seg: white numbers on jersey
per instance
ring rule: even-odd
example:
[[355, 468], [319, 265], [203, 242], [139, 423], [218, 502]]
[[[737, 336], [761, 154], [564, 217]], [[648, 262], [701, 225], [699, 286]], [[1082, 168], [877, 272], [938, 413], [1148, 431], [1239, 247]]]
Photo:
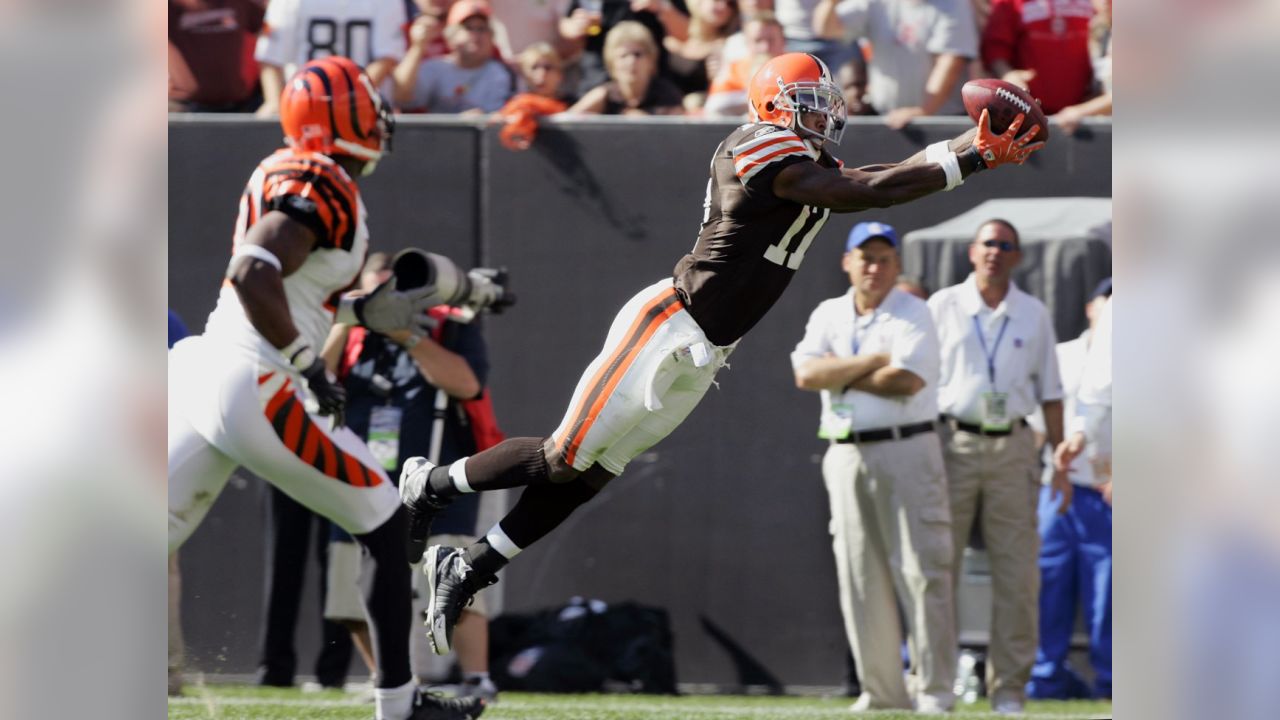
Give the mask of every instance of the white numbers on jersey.
[[307, 61], [332, 55], [346, 56], [362, 66], [366, 66], [372, 62], [372, 22], [366, 19], [339, 21], [330, 18], [311, 18], [307, 27]]
[[[830, 209], [811, 206], [805, 206], [779, 242], [766, 248], [764, 257], [771, 262], [794, 270], [799, 268], [810, 244], [825, 223], [830, 213]], [[802, 236], [795, 250], [787, 251], [793, 239], [798, 234]]]

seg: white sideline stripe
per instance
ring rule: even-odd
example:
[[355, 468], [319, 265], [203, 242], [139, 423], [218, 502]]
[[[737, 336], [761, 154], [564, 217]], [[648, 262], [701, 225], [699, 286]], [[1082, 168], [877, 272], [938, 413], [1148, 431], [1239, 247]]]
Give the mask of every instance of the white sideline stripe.
[[[519, 710], [549, 709], [582, 712], [593, 710], [612, 710], [656, 713], [658, 717], [676, 712], [680, 717], [711, 716], [776, 718], [781, 717], [818, 717], [849, 718], [852, 698], [832, 699], [833, 707], [746, 707], [738, 705], [708, 705], [697, 702], [685, 703], [679, 698], [667, 703], [644, 703], [628, 702], [625, 698], [635, 696], [621, 696], [616, 702], [594, 695], [590, 701], [573, 700], [534, 702], [507, 699], [500, 697], [497, 707]], [[169, 705], [200, 705], [205, 707], [264, 705], [288, 707], [373, 707], [370, 703], [356, 699], [340, 701], [313, 699], [276, 699], [216, 696], [186, 696], [177, 698], [169, 698]], [[1097, 717], [1097, 713], [1083, 713], [1077, 714], [1028, 714], [1029, 720], [1080, 720]], [[1003, 720], [1006, 716], [989, 713], [953, 713], [946, 716], [974, 720]], [[858, 715], [869, 717], [900, 715], [904, 710], [866, 711]], [[937, 715], [922, 715], [921, 717], [944, 717]]]

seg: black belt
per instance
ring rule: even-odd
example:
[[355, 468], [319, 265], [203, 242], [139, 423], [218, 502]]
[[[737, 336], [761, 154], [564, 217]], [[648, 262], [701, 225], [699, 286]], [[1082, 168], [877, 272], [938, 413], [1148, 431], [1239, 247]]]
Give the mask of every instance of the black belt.
[[919, 423], [894, 427], [880, 428], [861, 431], [853, 431], [847, 438], [835, 440], [836, 443], [843, 444], [883, 441], [888, 440], [905, 439], [922, 433], [935, 431], [935, 425], [931, 420]]
[[1015, 429], [1022, 427], [1027, 426], [1027, 420], [1020, 418], [1012, 423], [1010, 429], [1000, 430], [985, 430], [980, 425], [968, 423], [959, 420], [948, 416], [942, 415], [939, 419], [957, 430], [978, 435], [990, 437], [1002, 437], [1011, 435]]

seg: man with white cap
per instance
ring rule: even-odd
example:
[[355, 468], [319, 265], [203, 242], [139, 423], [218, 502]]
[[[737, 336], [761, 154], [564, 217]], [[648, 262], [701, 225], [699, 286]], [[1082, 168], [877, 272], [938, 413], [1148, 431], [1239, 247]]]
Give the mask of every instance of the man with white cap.
[[[831, 505], [831, 529], [846, 633], [855, 656], [862, 692], [853, 710], [901, 708], [944, 713], [955, 703], [952, 689], [957, 655], [952, 574], [952, 536], [941, 444], [935, 430], [940, 350], [927, 303], [895, 287], [900, 270], [897, 233], [890, 225], [866, 221], [853, 227], [842, 263], [852, 286], [848, 293], [822, 302], [812, 313], [804, 337], [791, 355], [797, 387], [822, 394], [822, 418], [819, 436], [830, 442], [822, 467]], [[913, 672], [919, 684], [909, 692], [902, 673], [898, 603], [905, 609]]]

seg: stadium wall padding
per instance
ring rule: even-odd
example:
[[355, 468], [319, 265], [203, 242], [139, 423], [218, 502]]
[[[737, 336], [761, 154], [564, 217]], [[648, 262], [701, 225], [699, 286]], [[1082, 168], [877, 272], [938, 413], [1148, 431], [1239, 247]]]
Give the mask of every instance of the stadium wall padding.
[[[895, 224], [901, 234], [940, 222], [994, 197], [1111, 196], [1111, 125], [1091, 124], [1075, 138], [1058, 137], [1023, 168], [980, 175], [956, 190], [883, 211], [831, 216], [786, 295], [740, 345], [704, 401], [673, 435], [639, 458], [594, 501], [511, 565], [502, 584], [507, 611], [518, 612], [559, 605], [575, 595], [664, 606], [672, 615], [679, 681], [729, 687], [770, 677], [783, 684], [836, 685], [843, 683], [845, 642], [840, 620], [820, 463], [824, 445], [816, 438], [817, 395], [795, 390], [788, 358], [814, 305], [848, 288], [838, 264], [847, 230], [859, 219], [876, 219]], [[547, 435], [556, 427], [581, 372], [600, 348], [615, 312], [633, 293], [667, 274], [696, 240], [711, 154], [732, 124], [586, 120], [545, 127], [530, 151], [513, 153], [497, 142], [497, 129], [472, 121], [409, 118], [398, 123], [393, 154], [362, 184], [374, 251], [416, 246], [450, 256], [460, 264], [506, 265], [519, 303], [506, 314], [484, 320], [493, 363], [489, 379], [499, 420], [508, 435]], [[198, 333], [213, 305], [226, 264], [239, 196], [256, 162], [278, 146], [279, 126], [250, 118], [171, 117], [169, 132], [169, 302]], [[257, 480], [238, 473], [182, 552], [185, 630], [190, 668], [216, 673], [251, 673], [256, 665], [262, 595], [264, 495]], [[964, 130], [965, 119], [930, 120], [900, 133], [873, 121], [853, 121], [837, 154], [848, 166], [898, 160]], [[313, 562], [298, 627], [299, 674], [309, 674], [318, 648], [318, 603]], [[1109, 259], [1092, 252], [1085, 261], [1107, 265], [1086, 275], [1109, 274]], [[1060, 317], [1081, 309], [1054, 307]]]

